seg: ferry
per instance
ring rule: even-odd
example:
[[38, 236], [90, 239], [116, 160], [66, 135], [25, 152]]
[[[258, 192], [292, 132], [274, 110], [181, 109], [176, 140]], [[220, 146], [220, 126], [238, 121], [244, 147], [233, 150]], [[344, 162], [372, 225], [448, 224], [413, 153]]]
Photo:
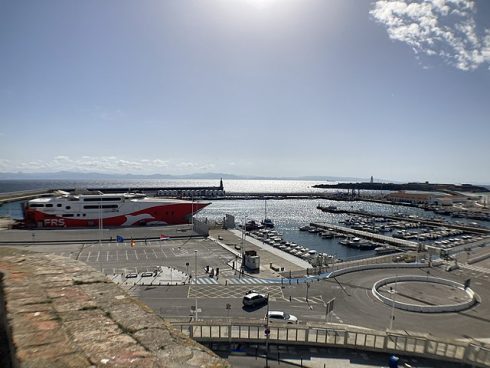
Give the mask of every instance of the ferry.
[[26, 226], [42, 228], [66, 228], [99, 227], [122, 227], [152, 225], [172, 225], [189, 223], [190, 217], [211, 203], [149, 197], [144, 194], [136, 193], [104, 194], [100, 192], [88, 194], [71, 194], [61, 191], [59, 195], [38, 198], [28, 201], [24, 208], [24, 221]]

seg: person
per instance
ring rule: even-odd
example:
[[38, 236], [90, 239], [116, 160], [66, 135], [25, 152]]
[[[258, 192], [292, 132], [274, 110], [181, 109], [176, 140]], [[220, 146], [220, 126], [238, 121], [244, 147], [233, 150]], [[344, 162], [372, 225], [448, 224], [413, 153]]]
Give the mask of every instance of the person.
[[399, 358], [397, 356], [393, 355], [389, 357], [389, 368], [398, 368], [398, 366]]

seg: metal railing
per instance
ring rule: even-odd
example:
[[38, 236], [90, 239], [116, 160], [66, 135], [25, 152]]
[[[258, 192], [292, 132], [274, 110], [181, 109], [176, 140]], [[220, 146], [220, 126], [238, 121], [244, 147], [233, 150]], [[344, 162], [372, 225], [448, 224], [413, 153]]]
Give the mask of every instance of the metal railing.
[[[370, 351], [394, 353], [467, 364], [477, 367], [490, 367], [490, 347], [473, 343], [459, 342], [418, 335], [378, 331], [351, 326], [330, 326], [326, 327], [302, 325], [282, 325], [280, 326], [270, 326], [269, 344], [285, 344], [326, 346]], [[210, 321], [189, 322], [175, 322], [174, 326], [184, 334], [199, 342], [238, 342], [263, 343], [267, 340], [264, 324], [245, 324]]]

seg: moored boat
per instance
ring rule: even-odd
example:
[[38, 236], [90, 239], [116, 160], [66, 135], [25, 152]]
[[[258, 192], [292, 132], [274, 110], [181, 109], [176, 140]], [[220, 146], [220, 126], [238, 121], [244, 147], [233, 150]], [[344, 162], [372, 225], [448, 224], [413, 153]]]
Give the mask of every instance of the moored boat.
[[148, 197], [144, 194], [138, 193], [105, 194], [98, 192], [87, 194], [71, 194], [63, 192], [56, 196], [38, 198], [28, 201], [24, 209], [24, 220], [27, 226], [43, 228], [111, 227], [118, 227], [152, 225], [171, 225], [188, 223], [191, 216], [205, 207], [210, 203], [172, 199]]

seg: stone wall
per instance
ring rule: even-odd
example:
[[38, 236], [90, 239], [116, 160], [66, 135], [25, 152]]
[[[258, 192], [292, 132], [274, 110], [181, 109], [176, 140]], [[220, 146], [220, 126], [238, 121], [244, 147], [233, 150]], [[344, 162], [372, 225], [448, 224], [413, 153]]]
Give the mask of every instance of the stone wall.
[[213, 352], [178, 332], [154, 313], [147, 306], [132, 298], [123, 290], [111, 282], [102, 274], [82, 263], [65, 257], [0, 248], [0, 341], [2, 345], [0, 365], [10, 367], [115, 367], [229, 367], [228, 363], [216, 356]]

